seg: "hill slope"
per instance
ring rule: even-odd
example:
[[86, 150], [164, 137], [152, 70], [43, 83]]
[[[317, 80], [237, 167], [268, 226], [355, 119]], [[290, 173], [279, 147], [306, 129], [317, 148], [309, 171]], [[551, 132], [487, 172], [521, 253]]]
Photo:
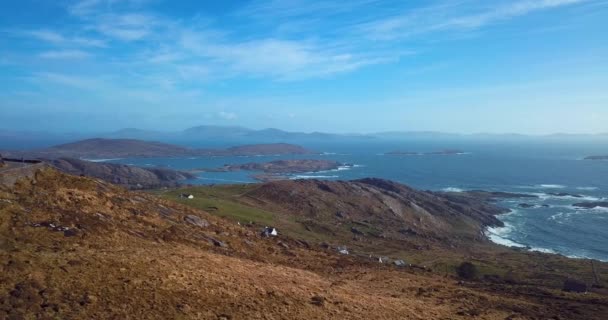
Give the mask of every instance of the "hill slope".
[[36, 318], [111, 319], [122, 318], [174, 319], [266, 319], [270, 317], [294, 319], [468, 319], [474, 316], [486, 319], [520, 318], [601, 319], [608, 309], [607, 297], [595, 293], [586, 295], [563, 294], [547, 288], [488, 285], [482, 283], [458, 284], [457, 280], [432, 273], [375, 264], [350, 256], [343, 256], [288, 237], [260, 238], [257, 227], [246, 228], [204, 212], [147, 194], [130, 192], [94, 179], [65, 175], [51, 169], [42, 169], [33, 178], [20, 180], [12, 189], [0, 189], [0, 318]]
[[70, 158], [61, 158], [46, 161], [50, 164], [61, 171], [75, 175], [83, 175], [100, 179], [118, 185], [133, 189], [147, 189], [165, 187], [174, 187], [178, 185], [179, 181], [197, 178], [194, 174], [163, 168], [143, 168], [132, 166], [112, 163], [94, 162]]

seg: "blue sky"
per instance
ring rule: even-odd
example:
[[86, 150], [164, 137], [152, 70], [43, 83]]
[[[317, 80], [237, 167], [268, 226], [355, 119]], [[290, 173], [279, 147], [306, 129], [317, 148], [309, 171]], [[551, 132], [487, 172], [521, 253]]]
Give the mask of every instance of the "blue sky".
[[132, 127], [161, 130], [174, 130], [202, 124], [239, 125], [255, 128], [274, 127], [289, 130], [338, 132], [365, 132], [399, 130], [425, 130], [468, 133], [479, 132], [511, 132], [537, 134], [557, 132], [589, 133], [608, 132], [608, 0], [478, 0], [426, 1], [332, 0], [320, 1], [286, 0], [235, 1], [93, 0], [75, 1], [7, 0], [0, 2], [0, 129], [67, 131], [101, 131]]

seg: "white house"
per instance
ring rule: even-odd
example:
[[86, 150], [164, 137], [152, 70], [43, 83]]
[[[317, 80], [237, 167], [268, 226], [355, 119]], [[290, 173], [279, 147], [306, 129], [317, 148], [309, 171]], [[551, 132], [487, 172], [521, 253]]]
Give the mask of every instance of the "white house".
[[263, 231], [262, 232], [262, 236], [267, 237], [274, 237], [278, 236], [278, 231], [276, 228], [272, 227], [265, 227]]

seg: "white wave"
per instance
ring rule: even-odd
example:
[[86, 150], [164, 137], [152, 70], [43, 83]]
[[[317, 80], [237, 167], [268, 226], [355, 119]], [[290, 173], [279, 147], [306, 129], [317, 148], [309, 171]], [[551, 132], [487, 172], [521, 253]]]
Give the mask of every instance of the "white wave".
[[81, 160], [84, 160], [92, 162], [101, 162], [114, 161], [124, 159], [122, 158], [113, 158], [97, 159], [88, 159], [84, 158]]
[[576, 212], [583, 213], [608, 213], [608, 208], [602, 207], [597, 207], [593, 208], [588, 208], [590, 209], [582, 208], [576, 208]]
[[598, 190], [598, 188], [596, 187], [578, 187], [575, 189], [585, 191], [591, 191]]
[[571, 195], [557, 196], [559, 195], [553, 195], [545, 193], [528, 193], [536, 196], [542, 201], [550, 199], [572, 200], [581, 201], [599, 201], [603, 199], [598, 197], [585, 195], [581, 195], [580, 197], [576, 197]]
[[569, 217], [572, 213], [570, 212], [559, 212], [551, 216], [547, 219], [555, 221], [559, 223], [565, 218]]
[[334, 175], [297, 175], [290, 178], [290, 179], [294, 180], [299, 179], [324, 179], [333, 178], [337, 178], [340, 176]]
[[442, 191], [447, 192], [464, 192], [464, 190], [460, 188], [454, 187], [448, 187], [441, 189]]
[[485, 232], [485, 235], [494, 243], [510, 247], [527, 247], [524, 245], [516, 242], [508, 238], [508, 234], [512, 231], [513, 227], [505, 222], [505, 227], [488, 227]]
[[340, 166], [336, 169], [334, 170], [339, 171], [351, 170], [354, 167], [352, 166]]
[[562, 189], [566, 188], [566, 186], [557, 184], [540, 184], [535, 186], [536, 188], [551, 189]]
[[559, 253], [551, 249], [536, 247], [532, 247], [528, 250], [531, 251], [544, 253], [557, 254]]
[[235, 180], [227, 179], [213, 178], [201, 177], [196, 178], [199, 180], [220, 181], [227, 182], [244, 183], [251, 183], [253, 182], [247, 181]]

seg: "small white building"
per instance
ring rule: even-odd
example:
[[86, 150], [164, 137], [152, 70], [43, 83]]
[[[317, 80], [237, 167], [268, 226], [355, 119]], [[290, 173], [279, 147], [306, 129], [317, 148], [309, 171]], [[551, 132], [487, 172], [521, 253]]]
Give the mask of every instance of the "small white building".
[[265, 227], [263, 231], [262, 232], [262, 236], [267, 237], [274, 237], [278, 236], [278, 231], [276, 228], [272, 227]]

